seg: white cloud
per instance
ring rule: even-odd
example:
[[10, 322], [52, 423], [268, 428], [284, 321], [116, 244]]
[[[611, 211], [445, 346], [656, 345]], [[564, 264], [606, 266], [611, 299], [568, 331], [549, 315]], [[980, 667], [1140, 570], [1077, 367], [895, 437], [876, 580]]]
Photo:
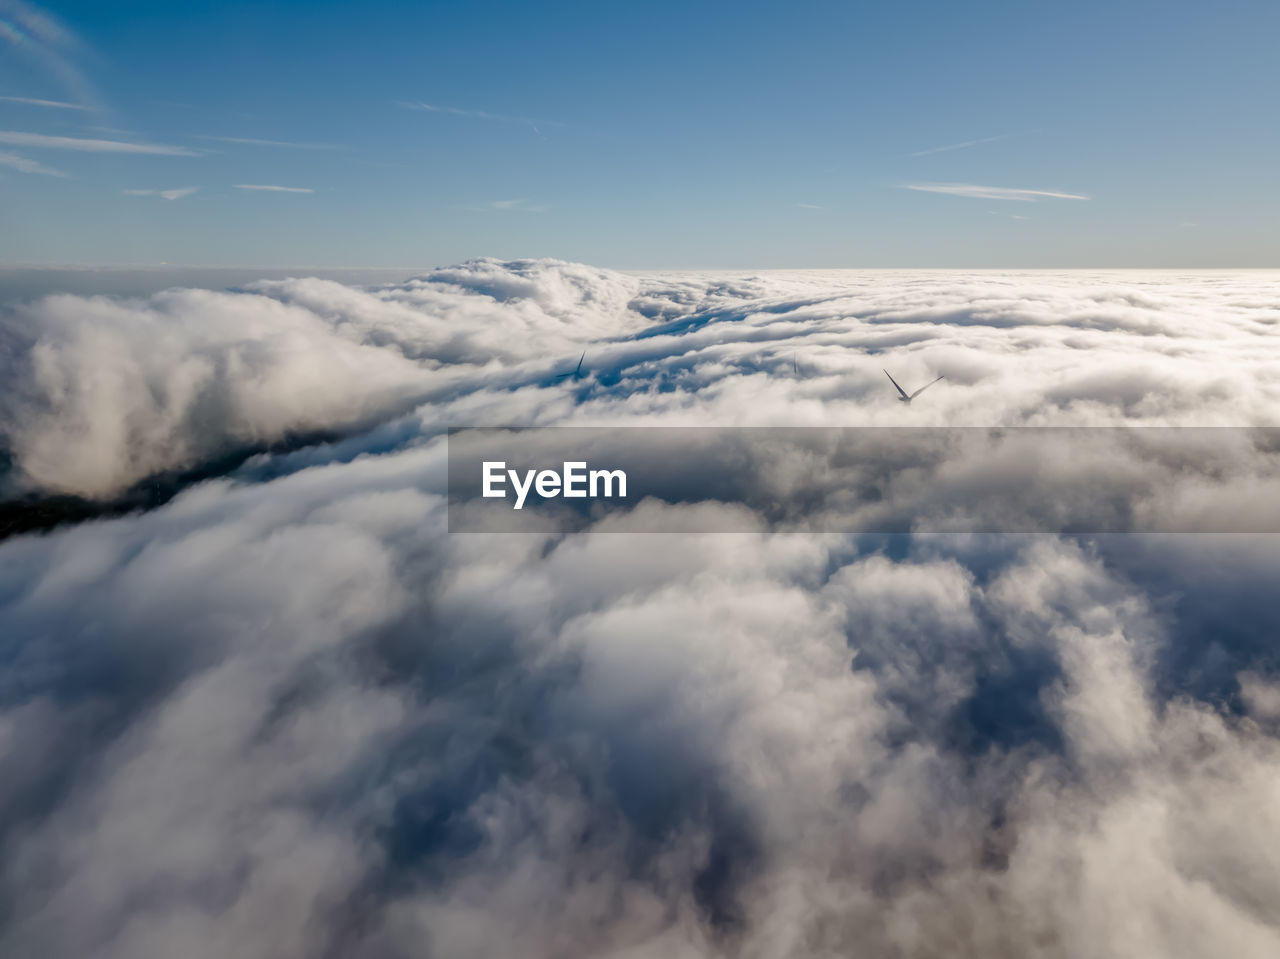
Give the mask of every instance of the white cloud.
[[827, 207], [820, 205], [805, 203], [797, 203], [796, 205], [798, 208], [817, 211], [824, 211], [828, 209]]
[[[652, 535], [653, 527], [707, 528], [741, 506], [645, 504], [579, 535], [449, 533], [445, 499], [446, 425], [1273, 425], [1280, 414], [1274, 274], [849, 272], [624, 274], [553, 261], [473, 261], [386, 286], [355, 288], [316, 279], [273, 280], [240, 292], [172, 290], [143, 299], [55, 296], [14, 308], [0, 319], [0, 425], [29, 489], [106, 495], [152, 472], [185, 468], [310, 432], [347, 438], [256, 458], [230, 477], [194, 484], [165, 508], [0, 543], [0, 842], [0, 954], [303, 957], [644, 955], [821, 957], [847, 953], [939, 959], [1230, 955], [1266, 959], [1280, 953], [1278, 675], [1280, 544], [1272, 537], [895, 537], [888, 540], [767, 534]], [[984, 462], [956, 482], [985, 482], [1015, 467], [1063, 477], [1082, 464], [1050, 455]], [[948, 379], [904, 409], [880, 367], [913, 384], [942, 371]], [[839, 481], [808, 465], [749, 475], [760, 484]], [[585, 349], [590, 377], [567, 384], [553, 377]], [[1238, 500], [1258, 510], [1275, 482]]]
[[536, 213], [545, 212], [548, 208], [543, 204], [534, 203], [530, 198], [519, 198], [493, 201], [488, 204], [488, 209], [501, 210], [511, 210]]
[[271, 140], [267, 139], [247, 138], [206, 135], [197, 135], [197, 139], [233, 144], [312, 150], [333, 150], [344, 149], [340, 146], [332, 144]]
[[150, 473], [189, 468], [222, 451], [299, 432], [343, 429], [403, 410], [408, 402], [465, 375], [473, 367], [569, 349], [592, 337], [612, 334], [641, 319], [625, 311], [636, 284], [627, 278], [570, 264], [477, 261], [395, 289], [361, 292], [329, 281], [301, 280], [262, 284], [254, 294], [172, 290], [143, 301], [110, 301], [65, 296], [49, 298], [19, 310], [14, 326], [39, 329], [42, 335], [0, 391], [0, 423], [8, 423], [7, 441], [24, 471], [37, 486], [108, 498]]
[[463, 109], [452, 107], [429, 104], [421, 101], [396, 101], [397, 105], [406, 109], [418, 111], [525, 125], [533, 127], [536, 133], [539, 125], [557, 127], [564, 125], [555, 121], [543, 120], [532, 118], [491, 113], [486, 111]]
[[48, 108], [65, 109], [81, 111], [86, 111], [91, 108], [80, 104], [44, 99], [9, 96], [0, 96], [0, 101]]
[[127, 195], [142, 196], [148, 196], [155, 195], [167, 200], [175, 200], [196, 193], [200, 187], [187, 187], [161, 190], [155, 189], [126, 189], [121, 191]]
[[6, 151], [0, 151], [0, 166], [7, 167], [24, 173], [48, 175], [58, 177], [66, 177], [68, 174], [25, 157]]
[[84, 152], [121, 153], [184, 156], [199, 156], [196, 152], [181, 147], [110, 140], [76, 138], [10, 131], [0, 131], [0, 143], [33, 148], [70, 150]]
[[974, 146], [1001, 141], [1014, 135], [1012, 134], [1003, 134], [994, 136], [960, 142], [926, 149], [914, 152], [909, 155], [916, 157], [964, 149]]
[[275, 185], [265, 185], [237, 184], [235, 188], [243, 190], [294, 193], [312, 193], [315, 191], [310, 188], [292, 187]]
[[932, 192], [973, 198], [995, 200], [1034, 201], [1041, 197], [1065, 199], [1087, 200], [1091, 198], [1084, 195], [1050, 191], [1014, 188], [995, 187], [953, 183], [938, 183], [936, 184], [905, 184], [903, 188], [917, 191]]
[[55, 77], [66, 91], [70, 101], [40, 100], [29, 98], [7, 98], [13, 101], [46, 107], [82, 109], [75, 104], [91, 105], [86, 109], [94, 109], [99, 100], [96, 93], [75, 61], [85, 55], [86, 48], [84, 42], [48, 11], [22, 0], [0, 0], [0, 43], [7, 43], [11, 55], [17, 60], [22, 59]]

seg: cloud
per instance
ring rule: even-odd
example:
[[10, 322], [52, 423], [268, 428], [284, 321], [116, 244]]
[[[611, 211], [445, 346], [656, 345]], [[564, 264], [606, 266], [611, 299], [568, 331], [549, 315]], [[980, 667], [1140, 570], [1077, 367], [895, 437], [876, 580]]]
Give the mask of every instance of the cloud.
[[910, 156], [917, 157], [958, 150], [988, 143], [996, 142], [1010, 138], [1014, 134], [1004, 134], [994, 136], [959, 142], [912, 152]]
[[827, 207], [808, 203], [796, 203], [797, 208], [819, 211], [824, 211], [828, 209]]
[[946, 194], [980, 199], [999, 200], [1034, 201], [1041, 197], [1065, 199], [1088, 200], [1088, 196], [1076, 194], [1037, 190], [981, 186], [968, 184], [905, 184], [903, 188], [913, 190]]
[[76, 138], [10, 131], [0, 131], [0, 143], [43, 149], [58, 149], [85, 152], [120, 153], [183, 156], [199, 156], [196, 152], [181, 147], [110, 140]]
[[[1280, 546], [1274, 536], [779, 535], [739, 502], [646, 503], [573, 534], [451, 534], [444, 492], [448, 425], [868, 425], [1273, 425], [1280, 405], [1272, 358], [1280, 318], [1267, 274], [850, 272], [625, 274], [552, 260], [474, 261], [364, 289], [303, 277], [228, 291], [169, 290], [140, 300], [56, 295], [0, 313], [0, 424], [27, 489], [107, 493], [153, 470], [204, 464], [214, 472], [165, 506], [0, 543], [0, 845], [0, 953], [21, 955], [308, 957], [647, 955], [842, 955], [853, 942], [866, 957], [1274, 956], [1280, 946], [1280, 872], [1270, 851], [1280, 839], [1280, 658], [1275, 647]], [[941, 464], [984, 481], [1014, 466], [1064, 480], [1081, 464], [1050, 456]], [[816, 461], [744, 472], [760, 488], [845, 482]], [[948, 379], [907, 409], [895, 401], [880, 367], [907, 383], [944, 371]], [[585, 348], [590, 376], [569, 384], [553, 377]], [[220, 478], [213, 466], [247, 445], [259, 454]], [[707, 529], [719, 518], [735, 535], [652, 534], [652, 528]], [[1265, 504], [1268, 486], [1231, 500]]]
[[487, 208], [497, 210], [511, 210], [537, 213], [546, 212], [547, 206], [535, 203], [528, 198], [520, 198], [518, 199], [497, 200], [489, 203]]
[[0, 96], [0, 101], [51, 108], [83, 111], [91, 109], [89, 107], [79, 104], [43, 99], [8, 96]]
[[405, 109], [507, 123], [512, 123], [532, 126], [536, 133], [538, 125], [545, 126], [558, 127], [564, 125], [555, 121], [543, 120], [525, 117], [496, 114], [484, 111], [464, 109], [446, 106], [434, 105], [419, 101], [396, 101], [397, 105]]
[[[53, 15], [39, 6], [18, 0], [4, 0], [0, 5], [0, 10], [6, 14], [6, 24], [18, 38], [46, 44], [52, 47], [73, 48], [80, 44], [79, 39]], [[25, 37], [19, 33], [19, 29], [27, 31]]]
[[343, 149], [341, 145], [248, 138], [231, 137], [207, 135], [197, 135], [197, 139], [233, 144], [312, 150], [334, 150]]
[[14, 58], [21, 58], [56, 79], [68, 93], [72, 102], [6, 97], [10, 101], [55, 108], [86, 109], [96, 110], [99, 99], [95, 91], [75, 61], [85, 54], [85, 43], [54, 15], [38, 6], [18, 0], [0, 0], [0, 42], [7, 42]]
[[58, 177], [67, 177], [68, 174], [42, 164], [38, 162], [7, 151], [0, 151], [0, 166], [7, 167], [25, 173], [40, 174]]
[[122, 192], [128, 195], [141, 196], [146, 196], [155, 195], [167, 200], [175, 200], [192, 194], [198, 191], [200, 187], [185, 187], [179, 188], [162, 190], [150, 189], [125, 189]]
[[295, 193], [312, 193], [315, 191], [310, 188], [292, 187], [275, 185], [263, 185], [237, 184], [234, 188], [244, 190]]
[[[919, 425], [1131, 426], [1268, 424], [1276, 401], [1266, 362], [1276, 317], [1256, 276], [1166, 278], [1163, 274], [959, 274], [829, 273], [731, 277], [715, 274], [631, 276], [555, 261], [478, 261], [433, 271], [404, 284], [362, 290], [315, 279], [262, 284], [247, 292], [162, 294], [139, 302], [54, 297], [23, 307], [10, 321], [13, 346], [5, 379], [12, 412], [9, 447], [35, 486], [109, 497], [152, 472], [199, 465], [201, 458], [310, 431], [345, 431], [367, 417], [386, 418], [416, 397], [433, 399], [406, 428], [431, 430], [461, 423], [642, 423], [650, 425], [876, 426]], [[317, 370], [342, 357], [356, 369], [390, 362], [401, 372], [343, 377], [336, 407], [301, 402], [266, 407], [254, 391], [304, 372], [308, 359], [262, 338], [278, 310], [281, 331], [315, 354]], [[908, 409], [898, 403], [881, 367], [909, 387], [945, 372], [946, 380]], [[590, 377], [572, 394], [555, 378], [585, 350]], [[120, 381], [95, 371], [99, 356], [130, 358]], [[383, 380], [404, 388], [381, 394]], [[193, 452], [186, 432], [201, 440]], [[211, 426], [197, 431], [189, 417]]]
[[640, 320], [625, 310], [635, 282], [601, 271], [552, 261], [505, 264], [481, 260], [458, 268], [437, 271], [403, 287], [361, 292], [329, 281], [301, 280], [261, 284], [251, 292], [170, 291], [130, 302], [56, 295], [19, 308], [0, 331], [0, 340], [16, 344], [0, 398], [0, 434], [29, 482], [39, 488], [109, 499], [151, 474], [191, 468], [229, 452], [300, 435], [342, 430], [403, 411], [412, 399], [449, 386], [470, 368], [568, 349], [592, 337], [612, 334]]

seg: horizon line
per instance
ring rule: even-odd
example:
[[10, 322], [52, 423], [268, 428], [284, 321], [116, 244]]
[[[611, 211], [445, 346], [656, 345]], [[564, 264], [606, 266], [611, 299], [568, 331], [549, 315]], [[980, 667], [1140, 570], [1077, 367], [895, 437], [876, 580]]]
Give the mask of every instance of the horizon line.
[[502, 262], [545, 259], [587, 265], [622, 273], [677, 272], [765, 272], [892, 271], [952, 271], [981, 272], [1000, 271], [1021, 272], [1044, 271], [1167, 271], [1182, 270], [1202, 272], [1248, 270], [1280, 270], [1280, 263], [1273, 265], [1104, 265], [1070, 266], [1041, 265], [1031, 266], [997, 265], [979, 266], [931, 265], [765, 266], [612, 266], [564, 257], [546, 256], [487, 257], [479, 255], [446, 262], [422, 263], [415, 265], [362, 265], [201, 263], [142, 262], [138, 263], [46, 262], [0, 261], [0, 270], [73, 270], [96, 271], [131, 270], [313, 270], [422, 271], [456, 266], [474, 259], [493, 259]]

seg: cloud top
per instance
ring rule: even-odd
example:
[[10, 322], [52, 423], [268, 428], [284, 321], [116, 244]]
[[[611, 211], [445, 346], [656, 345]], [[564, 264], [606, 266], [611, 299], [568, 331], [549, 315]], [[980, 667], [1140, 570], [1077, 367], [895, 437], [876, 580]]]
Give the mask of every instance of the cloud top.
[[[1275, 648], [1280, 551], [1274, 536], [802, 536], [771, 534], [767, 513], [714, 495], [595, 518], [583, 532], [449, 533], [445, 483], [449, 425], [599, 425], [625, 441], [624, 425], [1277, 425], [1280, 402], [1273, 361], [1280, 322], [1270, 273], [620, 273], [560, 261], [482, 259], [367, 288], [299, 277], [231, 291], [169, 290], [144, 298], [50, 296], [0, 313], [0, 413], [6, 457], [27, 495], [107, 496], [158, 471], [204, 466], [208, 472], [164, 507], [0, 542], [0, 898], [0, 954], [21, 955], [313, 957], [646, 955], [827, 957], [856, 948], [873, 959], [1274, 956], [1280, 948], [1280, 812], [1280, 657]], [[1082, 464], [1050, 450], [1037, 457], [939, 459], [957, 489], [1010, 467], [1066, 478]], [[812, 461], [754, 469], [761, 488], [836, 487], [852, 478]], [[908, 409], [896, 401], [881, 368], [907, 384], [947, 377]], [[1228, 499], [1258, 505], [1274, 500], [1274, 473]], [[1181, 491], [1180, 510], [1211, 502], [1214, 484]], [[714, 529], [717, 520], [734, 535], [649, 534], [649, 529]], [[1172, 445], [1162, 455], [1196, 464], [1196, 450]], [[583, 378], [557, 379], [585, 351]], [[217, 471], [231, 450], [257, 455]]]

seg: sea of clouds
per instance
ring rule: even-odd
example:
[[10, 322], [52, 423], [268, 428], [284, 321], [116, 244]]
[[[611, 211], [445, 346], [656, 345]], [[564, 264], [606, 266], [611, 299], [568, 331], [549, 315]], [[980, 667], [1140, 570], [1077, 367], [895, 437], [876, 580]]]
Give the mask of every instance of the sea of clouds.
[[[1270, 534], [1063, 536], [782, 534], [735, 499], [637, 505], [582, 532], [447, 533], [447, 426], [1280, 426], [1280, 275], [1272, 273], [899, 273], [623, 274], [555, 261], [479, 260], [393, 284], [358, 288], [320, 279], [267, 280], [232, 291], [174, 289], [137, 299], [59, 295], [0, 307], [0, 499], [33, 503], [58, 495], [104, 504], [151, 480], [227, 464], [159, 508], [0, 543], [0, 955], [128, 957], [886, 957], [1275, 957], [1280, 948], [1280, 607], [1280, 536]], [[1274, 450], [1246, 443], [1225, 470], [1178, 495], [1275, 513]], [[884, 367], [909, 389], [947, 377], [909, 406], [897, 402]], [[1036, 468], [1053, 476], [1079, 465], [1051, 456]], [[722, 518], [733, 535], [647, 532], [714, 528]]]

